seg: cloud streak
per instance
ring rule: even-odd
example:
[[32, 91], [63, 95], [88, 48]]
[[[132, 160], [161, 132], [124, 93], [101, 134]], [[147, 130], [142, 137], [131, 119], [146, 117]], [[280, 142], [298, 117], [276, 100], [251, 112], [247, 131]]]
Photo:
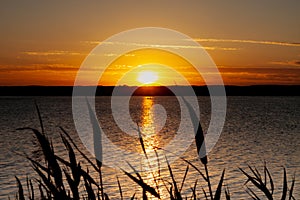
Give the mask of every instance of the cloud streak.
[[33, 65], [20, 66], [10, 65], [0, 66], [0, 72], [13, 72], [30, 71], [60, 71], [58, 72], [66, 71], [77, 71], [78, 69], [78, 67], [62, 64], [31, 64]]
[[[241, 48], [232, 47], [212, 46], [201, 46], [203, 47], [195, 46], [174, 45], [162, 44], [146, 44], [138, 43], [118, 42], [110, 42], [90, 41], [84, 41], [85, 44], [96, 45], [101, 44], [99, 43], [106, 45], [123, 45], [139, 47], [152, 48], [158, 48], [162, 47], [167, 48], [173, 48], [178, 49], [182, 48], [186, 49], [188, 48], [193, 49], [198, 48], [202, 48], [206, 50], [214, 50], [233, 51], [238, 50]], [[205, 38], [194, 38], [193, 40], [197, 42], [201, 42], [222, 43], [238, 43], [251, 44], [266, 45], [281, 46], [296, 47], [300, 47], [300, 43], [294, 42], [271, 41], [253, 40], [233, 39], [225, 39]]]
[[56, 51], [26, 51], [21, 53], [29, 56], [63, 56], [68, 55], [72, 56], [85, 55], [85, 54], [77, 52], [63, 51], [58, 51], [54, 50]]
[[92, 45], [104, 44], [105, 45], [119, 45], [139, 47], [150, 48], [164, 48], [183, 49], [198, 49], [213, 50], [217, 50], [232, 51], [239, 50], [239, 48], [233, 47], [229, 47], [211, 46], [203, 46], [179, 45], [161, 44], [154, 44], [140, 43], [122, 42], [108, 42], [90, 41], [85, 41], [84, 43]]
[[216, 42], [233, 43], [243, 43], [254, 44], [269, 45], [286, 46], [296, 47], [300, 47], [300, 43], [285, 42], [271, 41], [266, 41], [254, 40], [250, 40], [232, 39], [218, 39], [200, 38], [194, 38], [193, 40], [197, 41], [198, 42]]
[[269, 63], [272, 64], [286, 66], [300, 66], [300, 61], [296, 61], [294, 60], [292, 61], [274, 61]]

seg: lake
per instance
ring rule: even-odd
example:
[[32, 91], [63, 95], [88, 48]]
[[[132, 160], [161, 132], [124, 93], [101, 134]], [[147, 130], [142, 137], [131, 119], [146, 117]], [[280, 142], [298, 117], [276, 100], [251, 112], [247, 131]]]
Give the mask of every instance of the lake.
[[[292, 176], [296, 173], [296, 187], [294, 194], [296, 199], [300, 198], [299, 180], [300, 172], [300, 97], [272, 97], [268, 96], [252, 97], [245, 96], [241, 97], [228, 97], [226, 118], [222, 133], [217, 143], [208, 155], [209, 161], [209, 169], [214, 188], [218, 182], [223, 169], [226, 168], [225, 183], [229, 189], [233, 199], [250, 199], [244, 185], [246, 178], [237, 167], [248, 170], [247, 165], [255, 166], [260, 170], [263, 166], [265, 160], [274, 179], [276, 188], [282, 188], [283, 170], [282, 166], [286, 167], [289, 181], [293, 180]], [[65, 150], [59, 135], [60, 131], [58, 126], [64, 127], [87, 155], [91, 156], [82, 144], [77, 134], [73, 120], [72, 111], [72, 97], [0, 97], [0, 167], [0, 198], [5, 199], [13, 197], [17, 191], [15, 176], [19, 177], [25, 185], [26, 176], [36, 177], [24, 155], [19, 154], [25, 154], [38, 160], [43, 159], [32, 133], [28, 131], [17, 131], [16, 128], [25, 127], [40, 128], [34, 104], [34, 98], [39, 105], [46, 132], [53, 141], [54, 147], [58, 153], [64, 156]], [[146, 136], [145, 143], [149, 146], [164, 147], [175, 137], [180, 121], [180, 111], [176, 97], [159, 97], [133, 97], [130, 101], [130, 115], [136, 121], [143, 125], [145, 132], [154, 132], [159, 119], [157, 120], [150, 109], [155, 103], [164, 106], [167, 116], [166, 123], [158, 133]], [[115, 123], [111, 114], [109, 97], [96, 97], [96, 109], [101, 126], [109, 139], [115, 144], [126, 151], [141, 152], [141, 148], [137, 138], [131, 137], [124, 133]], [[103, 171], [105, 190], [112, 199], [118, 199], [119, 192], [115, 176], [119, 177], [125, 196], [129, 198], [135, 191], [140, 198], [141, 193], [135, 183], [131, 182], [120, 170], [105, 166]], [[199, 106], [201, 111], [200, 118], [204, 133], [207, 129], [210, 121], [210, 97], [198, 97]], [[199, 194], [205, 185], [195, 170], [190, 169], [183, 190], [183, 194], [191, 195], [190, 189], [198, 178], [198, 187]], [[182, 156], [197, 166], [200, 170], [204, 170], [197, 156], [195, 144], [193, 142]], [[179, 159], [172, 163], [176, 180], [181, 183], [187, 164]], [[167, 169], [162, 169], [162, 176], [168, 176]], [[111, 159], [122, 159], [112, 155]], [[151, 184], [151, 176], [148, 180]]]

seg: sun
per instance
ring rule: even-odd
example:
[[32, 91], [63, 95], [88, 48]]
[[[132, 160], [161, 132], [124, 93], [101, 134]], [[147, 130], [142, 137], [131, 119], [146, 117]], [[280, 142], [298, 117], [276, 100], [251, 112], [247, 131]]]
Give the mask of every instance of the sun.
[[146, 84], [150, 84], [154, 82], [158, 79], [158, 77], [157, 73], [156, 73], [152, 71], [143, 71], [139, 72], [137, 79], [140, 83]]

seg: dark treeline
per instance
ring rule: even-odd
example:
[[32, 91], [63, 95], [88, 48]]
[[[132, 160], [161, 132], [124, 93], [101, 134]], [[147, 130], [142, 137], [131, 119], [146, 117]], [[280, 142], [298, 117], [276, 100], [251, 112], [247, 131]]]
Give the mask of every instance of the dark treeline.
[[[187, 86], [171, 86], [167, 87], [161, 86], [138, 87], [120, 86], [115, 87], [113, 86], [98, 86], [96, 90], [96, 96], [111, 96], [114, 89], [118, 89], [117, 95], [130, 95], [132, 94], [136, 96], [171, 96], [175, 94], [171, 91], [175, 91], [181, 95], [186, 95]], [[257, 85], [253, 86], [225, 86], [226, 95], [231, 96], [300, 96], [300, 85], [287, 86], [281, 85]], [[0, 86], [0, 95], [3, 96], [71, 96], [73, 93], [73, 86]], [[194, 91], [196, 95], [201, 96], [209, 96], [209, 91], [207, 86], [193, 86]], [[87, 96], [93, 94], [93, 87], [87, 86], [79, 86], [81, 92], [80, 95]], [[209, 86], [213, 91], [217, 91], [221, 86]]]

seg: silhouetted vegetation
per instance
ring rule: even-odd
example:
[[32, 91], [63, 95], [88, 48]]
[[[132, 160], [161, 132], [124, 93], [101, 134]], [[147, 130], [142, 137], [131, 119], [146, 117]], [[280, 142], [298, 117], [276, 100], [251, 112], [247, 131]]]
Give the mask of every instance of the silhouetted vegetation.
[[[104, 190], [102, 176], [102, 162], [98, 160], [90, 160], [78, 147], [67, 132], [60, 126], [60, 135], [62, 143], [64, 144], [68, 159], [62, 157], [57, 155], [51, 141], [45, 132], [41, 116], [38, 107], [37, 108], [41, 130], [28, 127], [20, 128], [17, 130], [29, 130], [33, 132], [42, 150], [43, 154], [44, 162], [40, 162], [28, 156], [27, 159], [31, 162], [33, 170], [36, 172], [39, 178], [31, 180], [27, 178], [25, 190], [20, 180], [16, 177], [18, 188], [18, 192], [15, 197], [20, 200], [27, 199], [85, 199], [94, 200], [98, 199], [105, 200], [109, 199], [109, 193]], [[123, 171], [126, 176], [137, 184], [141, 189], [142, 193], [141, 195], [142, 199], [154, 198], [161, 199], [160, 188], [163, 184], [171, 200], [192, 199], [200, 199], [199, 195], [201, 192], [206, 200], [219, 200], [223, 197], [228, 200], [232, 198], [228, 187], [224, 187], [225, 168], [221, 174], [219, 181], [214, 192], [212, 188], [208, 165], [208, 158], [205, 156], [200, 158], [200, 162], [204, 165], [205, 172], [203, 172], [188, 160], [181, 158], [183, 163], [187, 164], [186, 170], [183, 173], [183, 179], [180, 181], [176, 180], [172, 168], [166, 159], [169, 175], [169, 180], [160, 176], [160, 166], [158, 170], [158, 176], [153, 175], [154, 185], [149, 185], [138, 171], [128, 163], [134, 173], [130, 173], [124, 170]], [[258, 190], [255, 191], [249, 187], [247, 191], [251, 198], [256, 200], [260, 199], [258, 193], [262, 192], [267, 199], [271, 200], [276, 189], [271, 175], [266, 165], [265, 165], [262, 173], [255, 168], [249, 166], [250, 174], [243, 169], [240, 169], [247, 179], [246, 184], [251, 184]], [[293, 195], [295, 180], [294, 176], [290, 187], [288, 187], [287, 177], [285, 168], [283, 168], [283, 175], [282, 200], [289, 199], [295, 199]], [[194, 185], [191, 186], [189, 196], [183, 195], [182, 190], [190, 167], [194, 169], [199, 173], [199, 177], [195, 177]], [[201, 124], [197, 120], [193, 120], [193, 123], [197, 123], [197, 128], [195, 138], [198, 152], [200, 152], [201, 145], [205, 144]], [[120, 199], [126, 199], [129, 197], [124, 197], [122, 187], [118, 178], [116, 178], [116, 187], [118, 187], [120, 194]], [[201, 177], [207, 184], [207, 187], [199, 189], [196, 184]], [[78, 160], [78, 155], [88, 162], [90, 167], [86, 170], [81, 166], [82, 160]], [[195, 114], [186, 100], [182, 98], [189, 109], [191, 117], [195, 119]], [[140, 137], [140, 145], [143, 147], [144, 143], [140, 130], [138, 130]], [[91, 171], [95, 172], [99, 175], [99, 179], [91, 175]], [[132, 193], [131, 199], [137, 199], [138, 194]], [[93, 112], [89, 112], [92, 121], [96, 119], [93, 115]], [[146, 151], [143, 148], [144, 156], [148, 159]], [[159, 166], [160, 161], [157, 155], [157, 161]], [[96, 127], [93, 132], [98, 132]]]

